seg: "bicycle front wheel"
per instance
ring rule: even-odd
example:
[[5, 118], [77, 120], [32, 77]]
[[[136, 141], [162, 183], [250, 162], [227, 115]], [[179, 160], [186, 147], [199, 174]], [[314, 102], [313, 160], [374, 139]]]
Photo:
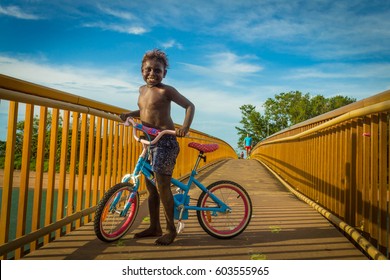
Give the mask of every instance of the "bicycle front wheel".
[[[227, 239], [232, 238], [242, 233], [249, 224], [252, 214], [252, 204], [249, 196], [243, 187], [236, 183], [231, 181], [217, 181], [210, 185], [207, 189], [216, 196], [230, 208], [229, 212], [210, 211], [204, 210], [197, 212], [197, 215], [199, 223], [206, 232], [212, 236], [221, 239]], [[208, 193], [203, 192], [199, 198], [197, 206], [204, 208], [213, 208], [221, 206], [213, 200]]]
[[101, 240], [107, 242], [113, 242], [125, 235], [132, 225], [137, 215], [139, 206], [139, 194], [137, 192], [131, 202], [129, 209], [125, 212], [125, 207], [129, 200], [130, 195], [133, 193], [133, 185], [129, 183], [119, 183], [108, 190], [104, 195], [102, 199], [99, 203], [95, 212], [94, 229], [96, 236]]

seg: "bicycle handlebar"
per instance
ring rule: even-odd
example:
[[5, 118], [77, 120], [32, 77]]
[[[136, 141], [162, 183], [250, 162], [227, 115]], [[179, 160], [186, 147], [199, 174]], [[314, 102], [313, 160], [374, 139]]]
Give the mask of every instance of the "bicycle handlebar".
[[[133, 135], [136, 140], [137, 141], [147, 145], [153, 145], [159, 141], [162, 136], [167, 134], [172, 135], [176, 135], [176, 131], [174, 130], [165, 130], [161, 131], [154, 128], [150, 128], [134, 121], [134, 119], [130, 117], [128, 117], [124, 123], [125, 126], [131, 126], [134, 128], [133, 131]], [[157, 136], [151, 141], [139, 138], [136, 134], [136, 130], [140, 130], [153, 136]]]

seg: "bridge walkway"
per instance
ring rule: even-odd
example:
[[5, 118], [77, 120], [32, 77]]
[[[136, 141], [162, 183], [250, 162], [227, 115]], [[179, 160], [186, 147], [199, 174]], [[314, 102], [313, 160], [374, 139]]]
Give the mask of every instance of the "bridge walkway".
[[[27, 255], [22, 259], [31, 260], [121, 260], [144, 259], [151, 260], [156, 259], [209, 259], [246, 260], [251, 259], [284, 260], [347, 260], [368, 259], [365, 255], [357, 248], [325, 218], [310, 206], [297, 198], [291, 193], [263, 166], [255, 160], [228, 160], [212, 166], [199, 173], [198, 177], [206, 186], [217, 180], [233, 180], [245, 187], [251, 197], [253, 205], [253, 214], [251, 222], [247, 229], [238, 237], [228, 240], [219, 240], [210, 236], [204, 232], [198, 223], [194, 212], [186, 222], [184, 232], [178, 236], [174, 243], [168, 246], [160, 246], [154, 245], [154, 238], [133, 239], [133, 234], [147, 227], [147, 201], [143, 200], [137, 220], [133, 226], [134, 230], [119, 241], [111, 243], [104, 243], [97, 239], [93, 231], [93, 224], [89, 223], [81, 228]], [[197, 198], [198, 194], [194, 194], [191, 198]]]

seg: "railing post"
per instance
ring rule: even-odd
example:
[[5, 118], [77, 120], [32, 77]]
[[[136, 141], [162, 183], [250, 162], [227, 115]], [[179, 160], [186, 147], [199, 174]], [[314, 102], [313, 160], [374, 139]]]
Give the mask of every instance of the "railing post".
[[[79, 146], [79, 157], [78, 172], [77, 189], [77, 193], [76, 212], [82, 211], [83, 207], [83, 202], [84, 192], [83, 194], [84, 186], [84, 180], [85, 170], [86, 156], [87, 134], [87, 127], [88, 123], [87, 114], [83, 113], [82, 115], [81, 113], [81, 122], [80, 133], [81, 131]], [[80, 226], [81, 224], [81, 220], [77, 220], [76, 223], [76, 228]]]
[[[57, 157], [56, 159], [57, 143], [58, 131], [59, 113], [59, 109], [54, 108], [52, 112], [52, 117], [50, 129], [50, 145], [49, 158], [48, 179], [46, 193], [45, 221], [44, 223], [46, 227], [52, 223], [52, 216], [54, 205], [54, 195], [55, 185], [56, 167], [56, 163]], [[52, 236], [48, 235], [44, 237], [44, 244], [50, 242]]]
[[[69, 124], [70, 114], [68, 110], [65, 110], [63, 116], [62, 130], [61, 143], [61, 156], [60, 160], [59, 181], [58, 191], [57, 208], [57, 212], [56, 219], [59, 220], [64, 217], [64, 208], [67, 177], [67, 171], [68, 151], [69, 143], [68, 145], [69, 129]], [[56, 230], [56, 238], [60, 237], [62, 233], [61, 230]]]
[[[77, 155], [77, 151], [76, 147], [78, 147], [78, 142], [79, 118], [80, 114], [77, 112], [73, 112], [72, 117], [72, 131], [71, 146], [71, 150], [69, 170], [69, 179], [68, 194], [67, 213], [67, 217], [73, 214], [75, 209], [74, 208], [74, 197], [76, 182], [76, 173]], [[72, 230], [72, 224], [68, 224], [66, 228], [66, 234]]]
[[[45, 141], [47, 129], [46, 130], [47, 118], [47, 107], [43, 106], [40, 108], [39, 121], [38, 132], [37, 147], [36, 170], [35, 172], [36, 174], [34, 189], [32, 216], [31, 230], [33, 232], [39, 229], [41, 220], [41, 213], [42, 193], [43, 185], [44, 163], [45, 145]], [[30, 243], [30, 249], [35, 250], [38, 245], [38, 240]]]
[[[16, 238], [23, 236], [25, 234], [26, 226], [27, 203], [28, 195], [29, 176], [30, 170], [31, 145], [33, 122], [34, 106], [27, 103], [25, 113], [26, 111], [24, 126], [23, 144], [22, 159], [22, 163], [20, 177], [19, 195], [18, 204], [18, 223], [16, 229]], [[20, 247], [15, 252], [15, 257], [20, 258], [23, 253]]]

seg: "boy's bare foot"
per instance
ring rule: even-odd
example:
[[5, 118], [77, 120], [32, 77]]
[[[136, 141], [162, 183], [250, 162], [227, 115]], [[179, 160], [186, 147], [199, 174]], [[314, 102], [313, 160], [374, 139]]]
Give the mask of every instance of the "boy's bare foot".
[[164, 235], [155, 241], [155, 244], [158, 245], [168, 245], [172, 243], [175, 239], [177, 235], [177, 233], [175, 232], [171, 233], [168, 233]]
[[158, 230], [149, 228], [145, 230], [138, 233], [134, 234], [134, 238], [138, 238], [153, 237], [157, 237], [162, 235], [162, 230]]

